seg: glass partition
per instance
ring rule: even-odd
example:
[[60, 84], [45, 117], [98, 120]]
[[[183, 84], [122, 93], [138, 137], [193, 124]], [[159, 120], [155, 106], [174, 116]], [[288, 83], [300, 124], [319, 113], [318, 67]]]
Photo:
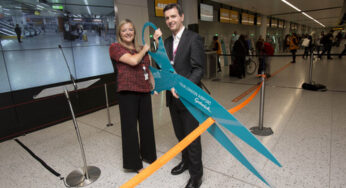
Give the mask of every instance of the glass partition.
[[3, 56], [3, 52], [1, 48], [0, 51], [1, 49], [0, 58], [0, 93], [2, 93], [9, 92], [11, 89], [9, 84], [7, 71], [5, 65]]
[[1, 39], [0, 51], [0, 93], [25, 89], [68, 81], [70, 80], [70, 74], [67, 65], [70, 67], [71, 73], [75, 79], [80, 79], [112, 73], [113, 69], [108, 52], [109, 45], [115, 41], [115, 24], [114, 1], [110, 0], [47, 0], [43, 1], [33, 0], [24, 0], [20, 1], [6, 0], [0, 1], [0, 35]]

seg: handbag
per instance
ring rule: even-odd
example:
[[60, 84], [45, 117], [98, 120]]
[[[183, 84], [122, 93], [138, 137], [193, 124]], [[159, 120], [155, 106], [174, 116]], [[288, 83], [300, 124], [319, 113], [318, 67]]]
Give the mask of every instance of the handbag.
[[310, 40], [307, 38], [305, 38], [302, 43], [302, 46], [305, 47], [309, 47]]

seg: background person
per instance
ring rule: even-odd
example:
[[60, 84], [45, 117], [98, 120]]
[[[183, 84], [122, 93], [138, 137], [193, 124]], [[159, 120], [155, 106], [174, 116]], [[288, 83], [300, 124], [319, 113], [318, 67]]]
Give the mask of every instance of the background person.
[[339, 58], [343, 58], [341, 57], [346, 54], [346, 34], [345, 37], [341, 40], [340, 45], [343, 46], [344, 46], [344, 47], [343, 51], [339, 54]]
[[235, 42], [232, 53], [235, 57], [235, 59], [234, 63], [235, 63], [238, 70], [237, 72], [238, 74], [238, 78], [245, 78], [245, 59], [249, 54], [249, 50], [246, 39], [245, 40], [245, 35], [240, 35], [239, 39]]
[[327, 59], [332, 59], [331, 56], [330, 52], [331, 52], [332, 47], [333, 43], [333, 31], [330, 31], [329, 33], [322, 37], [324, 38], [321, 39], [321, 43], [323, 44], [323, 50], [321, 54], [319, 56], [320, 59], [322, 59], [322, 54], [323, 56], [326, 51], [327, 53]]
[[303, 40], [303, 44], [307, 38], [308, 41], [309, 39], [308, 45], [306, 46], [301, 45], [304, 47], [304, 53], [302, 58], [305, 59], [307, 59], [309, 56], [309, 52], [312, 53], [311, 51], [312, 49], [312, 36], [307, 34], [306, 34], [304, 39]]
[[262, 71], [265, 71], [265, 53], [264, 44], [264, 40], [262, 36], [259, 36], [259, 38], [256, 43], [256, 55], [257, 53], [259, 63], [258, 74], [262, 74]]
[[216, 71], [221, 72], [220, 57], [221, 53], [222, 55], [221, 49], [221, 45], [218, 39], [218, 36], [214, 36], [213, 38], [213, 42], [212, 46], [213, 45], [212, 49], [215, 51], [217, 51], [217, 60], [218, 70]]
[[296, 63], [296, 54], [298, 47], [299, 49], [298, 43], [299, 45], [298, 39], [296, 33], [294, 33], [290, 36], [288, 46], [289, 44], [289, 48], [292, 54], [292, 59], [291, 63]]
[[18, 42], [21, 43], [22, 42], [21, 39], [21, 35], [22, 31], [18, 24], [16, 24], [15, 30], [15, 34], [16, 32]]

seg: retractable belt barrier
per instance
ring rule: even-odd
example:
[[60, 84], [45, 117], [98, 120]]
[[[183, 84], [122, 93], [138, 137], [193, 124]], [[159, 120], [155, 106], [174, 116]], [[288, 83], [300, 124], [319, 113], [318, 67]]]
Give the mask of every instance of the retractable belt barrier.
[[[149, 166], [125, 184], [121, 186], [122, 188], [133, 187], [137, 185], [165, 164], [179, 153], [198, 137], [206, 130], [231, 154], [249, 170], [263, 182], [269, 186], [270, 185], [230, 140], [218, 126], [222, 126], [245, 142], [271, 161], [276, 165], [281, 167], [281, 165], [263, 144], [253, 135], [233, 116], [230, 114], [239, 110], [252, 100], [258, 92], [262, 85], [259, 86], [249, 99], [229, 111], [225, 109], [216, 101], [191, 81], [176, 73], [169, 60], [161, 37], [158, 40], [159, 45], [156, 53], [148, 52], [161, 69], [159, 70], [150, 66], [150, 69], [155, 80], [155, 91], [159, 92], [163, 90], [169, 90], [173, 87], [179, 95], [179, 98], [186, 108], [187, 108], [200, 124], [198, 127], [175, 146]], [[157, 29], [155, 25], [149, 22], [144, 24], [142, 32], [142, 38], [143, 44], [145, 44], [144, 37], [145, 28], [149, 26], [156, 30]]]
[[[278, 54], [274, 55], [247, 55], [245, 56], [252, 57], [292, 57], [292, 54]], [[217, 56], [237, 56], [234, 54], [220, 54]], [[333, 53], [334, 54], [330, 54], [330, 56], [338, 56], [341, 54], [337, 54]], [[304, 56], [304, 54], [297, 54], [294, 56]], [[315, 53], [312, 55], [316, 55], [319, 56], [320, 54]], [[329, 56], [326, 54], [322, 54], [324, 55], [320, 55], [323, 56]]]

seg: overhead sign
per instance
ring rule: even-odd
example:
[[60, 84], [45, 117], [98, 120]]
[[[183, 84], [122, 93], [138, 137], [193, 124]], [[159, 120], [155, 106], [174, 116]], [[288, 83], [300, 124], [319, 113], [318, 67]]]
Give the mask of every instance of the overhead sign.
[[238, 24], [239, 22], [239, 13], [237, 11], [231, 10], [230, 11], [230, 23]]
[[256, 25], [260, 26], [261, 24], [261, 18], [262, 20], [261, 16], [257, 16], [257, 21]]
[[277, 28], [278, 26], [278, 20], [277, 19], [273, 19], [272, 17], [271, 22], [271, 27], [273, 28]]
[[65, 8], [61, 5], [52, 5], [52, 8], [56, 10], [63, 10]]
[[160, 17], [164, 17], [163, 10], [166, 5], [173, 3], [177, 3], [177, 0], [155, 0], [155, 15]]
[[280, 28], [284, 28], [284, 21], [283, 20], [279, 20], [278, 28], [279, 27]]
[[248, 21], [249, 25], [254, 25], [254, 20], [255, 16], [251, 14], [248, 14]]
[[242, 24], [247, 25], [254, 25], [254, 15], [253, 15], [246, 13], [242, 13]]
[[336, 27], [334, 28], [331, 29], [335, 31], [340, 30], [344, 30], [344, 28], [342, 27]]
[[228, 9], [220, 8], [220, 22], [225, 23], [230, 23], [230, 13]]
[[214, 17], [213, 16], [213, 6], [211, 5], [200, 3], [200, 20], [205, 21], [213, 21]]

